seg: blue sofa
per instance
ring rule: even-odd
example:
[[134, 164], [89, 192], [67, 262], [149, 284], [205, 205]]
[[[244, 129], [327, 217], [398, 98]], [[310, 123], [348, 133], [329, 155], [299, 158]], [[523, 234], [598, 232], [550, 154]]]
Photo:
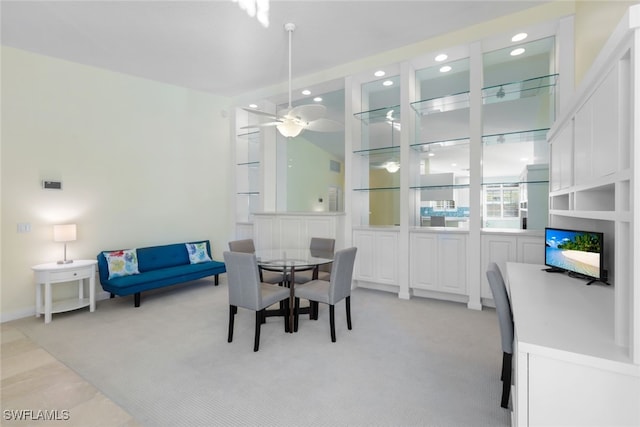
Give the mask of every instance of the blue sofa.
[[226, 272], [225, 263], [213, 260], [211, 256], [210, 241], [190, 242], [191, 243], [206, 243], [206, 251], [212, 261], [199, 262], [195, 264], [191, 263], [185, 243], [139, 248], [135, 249], [139, 274], [133, 274], [110, 278], [109, 267], [105, 254], [113, 251], [101, 251], [97, 256], [100, 283], [103, 289], [111, 294], [111, 298], [118, 296], [134, 295], [134, 307], [140, 307], [140, 292], [186, 282], [209, 276], [215, 276], [215, 286], [219, 285], [219, 275]]

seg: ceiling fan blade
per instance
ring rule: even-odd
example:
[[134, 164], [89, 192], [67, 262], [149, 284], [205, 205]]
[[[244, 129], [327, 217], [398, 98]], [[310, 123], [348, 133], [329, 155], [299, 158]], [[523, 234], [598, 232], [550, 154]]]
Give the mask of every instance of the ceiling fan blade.
[[344, 125], [337, 121], [329, 119], [324, 118], [320, 118], [309, 123], [305, 128], [307, 130], [321, 132], [339, 132], [344, 129]]
[[275, 121], [273, 122], [268, 122], [257, 124], [240, 127], [239, 129], [249, 129], [254, 128], [271, 126], [275, 126], [282, 123], [282, 121]]
[[248, 111], [247, 112], [262, 116], [269, 117], [273, 119], [279, 119], [279, 117], [274, 114], [264, 112], [257, 110], [245, 108], [242, 109], [246, 111]]
[[297, 106], [291, 109], [287, 114], [288, 117], [295, 118], [299, 119], [304, 122], [311, 122], [321, 118], [325, 116], [326, 112], [326, 106], [315, 104], [317, 105], [303, 105]]

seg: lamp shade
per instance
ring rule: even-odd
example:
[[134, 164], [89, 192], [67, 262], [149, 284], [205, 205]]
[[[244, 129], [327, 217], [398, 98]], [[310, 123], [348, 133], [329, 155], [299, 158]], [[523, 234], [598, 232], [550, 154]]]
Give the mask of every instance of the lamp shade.
[[54, 225], [54, 242], [61, 242], [76, 241], [76, 224], [66, 224], [64, 225]]

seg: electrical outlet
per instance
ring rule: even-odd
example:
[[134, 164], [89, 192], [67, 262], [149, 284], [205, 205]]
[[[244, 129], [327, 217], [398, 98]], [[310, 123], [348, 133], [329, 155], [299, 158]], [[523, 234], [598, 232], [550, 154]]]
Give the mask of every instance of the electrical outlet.
[[31, 231], [31, 224], [29, 223], [18, 223], [17, 225], [17, 229], [18, 233], [27, 233]]

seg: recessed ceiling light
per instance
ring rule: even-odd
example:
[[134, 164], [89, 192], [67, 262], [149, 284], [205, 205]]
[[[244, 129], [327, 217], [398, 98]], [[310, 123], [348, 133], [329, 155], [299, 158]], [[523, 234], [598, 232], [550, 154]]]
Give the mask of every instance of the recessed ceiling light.
[[455, 163], [451, 163], [452, 168], [453, 167], [456, 167], [458, 165]]
[[441, 67], [439, 71], [442, 73], [445, 73], [451, 71], [452, 67], [447, 65], [442, 67]]
[[429, 151], [428, 156], [431, 157], [435, 156], [435, 153], [431, 152], [430, 153]]
[[379, 77], [381, 77], [385, 75], [386, 74], [385, 71], [381, 70], [379, 70], [374, 73], [374, 76]]
[[513, 56], [517, 56], [522, 54], [526, 51], [525, 50], [524, 48], [517, 48], [512, 51], [511, 51], [510, 55]]
[[302, 91], [302, 94], [306, 96], [311, 94], [311, 91], [307, 89], [306, 89]]
[[392, 80], [387, 80], [382, 83], [385, 86], [390, 86], [394, 84]]
[[316, 102], [320, 102], [324, 99], [321, 97], [315, 97], [313, 100]]
[[528, 160], [528, 158], [524, 157], [520, 158], [520, 161], [523, 162], [527, 162]]
[[448, 55], [444, 54], [440, 54], [435, 57], [435, 61], [440, 62], [441, 62], [447, 59], [448, 57]]
[[253, 109], [255, 109], [259, 107], [255, 104], [249, 104], [249, 107]]
[[519, 33], [513, 36], [511, 40], [513, 42], [518, 42], [523, 40], [527, 38], [528, 36], [528, 34], [523, 32], [521, 33]]

